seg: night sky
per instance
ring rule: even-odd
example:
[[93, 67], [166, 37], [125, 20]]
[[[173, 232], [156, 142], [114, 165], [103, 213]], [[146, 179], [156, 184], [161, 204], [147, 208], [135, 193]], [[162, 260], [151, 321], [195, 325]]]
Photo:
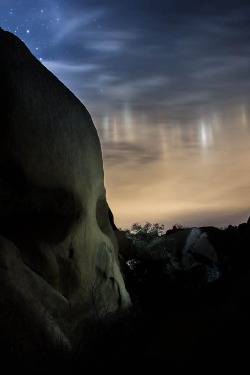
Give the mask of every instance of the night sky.
[[161, 222], [168, 228], [176, 223], [190, 226], [213, 225], [222, 227], [231, 224], [236, 225], [247, 220], [250, 215], [250, 116], [250, 2], [239, 0], [214, 1], [176, 0], [123, 1], [111, 0], [35, 0], [0, 0], [0, 27], [12, 32], [22, 39], [34, 55], [68, 87], [84, 104], [90, 112], [98, 132], [102, 145], [107, 197], [118, 227], [128, 228], [135, 222]]

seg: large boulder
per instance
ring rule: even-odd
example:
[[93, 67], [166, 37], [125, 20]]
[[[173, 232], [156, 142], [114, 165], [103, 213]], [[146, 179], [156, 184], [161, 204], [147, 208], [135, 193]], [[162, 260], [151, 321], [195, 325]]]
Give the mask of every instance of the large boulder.
[[72, 350], [91, 322], [98, 321], [127, 310], [131, 304], [120, 269], [117, 242], [109, 218], [109, 209], [106, 199], [102, 156], [99, 138], [89, 112], [73, 93], [37, 60], [21, 40], [11, 33], [0, 29], [0, 90], [1, 94], [0, 145], [0, 276], [1, 295], [0, 302], [1, 316], [0, 329], [14, 348], [13, 340], [19, 337], [20, 341], [19, 350], [39, 352], [44, 347], [60, 348], [67, 351]]

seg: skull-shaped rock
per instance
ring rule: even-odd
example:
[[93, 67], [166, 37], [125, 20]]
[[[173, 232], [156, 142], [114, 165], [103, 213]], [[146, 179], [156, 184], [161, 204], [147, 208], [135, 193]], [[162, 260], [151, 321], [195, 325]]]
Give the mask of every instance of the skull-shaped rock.
[[0, 29], [0, 89], [1, 93], [0, 144], [0, 270], [1, 295], [0, 307], [14, 311], [27, 335], [32, 335], [35, 329], [36, 339], [49, 336], [54, 345], [70, 346], [77, 336], [80, 327], [97, 316], [102, 317], [130, 307], [130, 301], [119, 266], [117, 253], [118, 249], [114, 234], [110, 224], [106, 197], [101, 149], [97, 132], [90, 115], [80, 100], [35, 58], [24, 44], [13, 34]]

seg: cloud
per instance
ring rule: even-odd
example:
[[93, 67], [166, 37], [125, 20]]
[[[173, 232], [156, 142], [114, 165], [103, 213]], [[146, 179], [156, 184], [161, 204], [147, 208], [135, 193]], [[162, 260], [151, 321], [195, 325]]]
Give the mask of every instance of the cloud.
[[[74, 0], [68, 3], [60, 1], [43, 2], [39, 1], [32, 7], [21, 5], [15, 2], [14, 18], [5, 13], [12, 29], [19, 25], [18, 33], [36, 55], [50, 69], [82, 100], [87, 101], [97, 114], [105, 109], [112, 111], [122, 107], [125, 101], [133, 103], [133, 110], [160, 121], [167, 117], [175, 120], [179, 117], [180, 121], [196, 117], [198, 112], [209, 111], [214, 105], [224, 107], [236, 102], [243, 102], [245, 97], [250, 97], [249, 76], [250, 52], [248, 44], [250, 36], [249, 23], [250, 9], [247, 1], [225, 1], [204, 3], [194, 0], [188, 2], [181, 0], [177, 2], [159, 0], [156, 7], [151, 1], [137, 1], [115, 2], [110, 0], [105, 2]], [[30, 34], [26, 35], [26, 24], [30, 26]]]
[[84, 64], [86, 63], [78, 64], [74, 64], [70, 62], [60, 61], [55, 61], [43, 60], [43, 64], [50, 70], [56, 73], [57, 75], [62, 74], [71, 74], [75, 73], [77, 74], [82, 73], [86, 73], [98, 70], [99, 66], [96, 64]]

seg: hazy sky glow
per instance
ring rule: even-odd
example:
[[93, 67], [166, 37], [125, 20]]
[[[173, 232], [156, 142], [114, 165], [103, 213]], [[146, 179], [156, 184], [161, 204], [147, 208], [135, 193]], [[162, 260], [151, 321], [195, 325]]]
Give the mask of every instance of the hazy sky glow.
[[160, 222], [169, 227], [176, 223], [195, 226], [208, 225], [224, 226], [230, 224], [236, 225], [247, 220], [250, 213], [250, 106], [250, 0], [212, 0], [205, 2], [194, 0], [128, 0], [124, 1], [110, 0], [35, 0], [0, 0], [0, 27], [14, 33], [23, 40], [37, 58], [50, 70], [85, 104], [93, 119], [99, 134], [102, 146], [108, 202], [114, 214], [117, 227], [128, 228], [135, 222]]

